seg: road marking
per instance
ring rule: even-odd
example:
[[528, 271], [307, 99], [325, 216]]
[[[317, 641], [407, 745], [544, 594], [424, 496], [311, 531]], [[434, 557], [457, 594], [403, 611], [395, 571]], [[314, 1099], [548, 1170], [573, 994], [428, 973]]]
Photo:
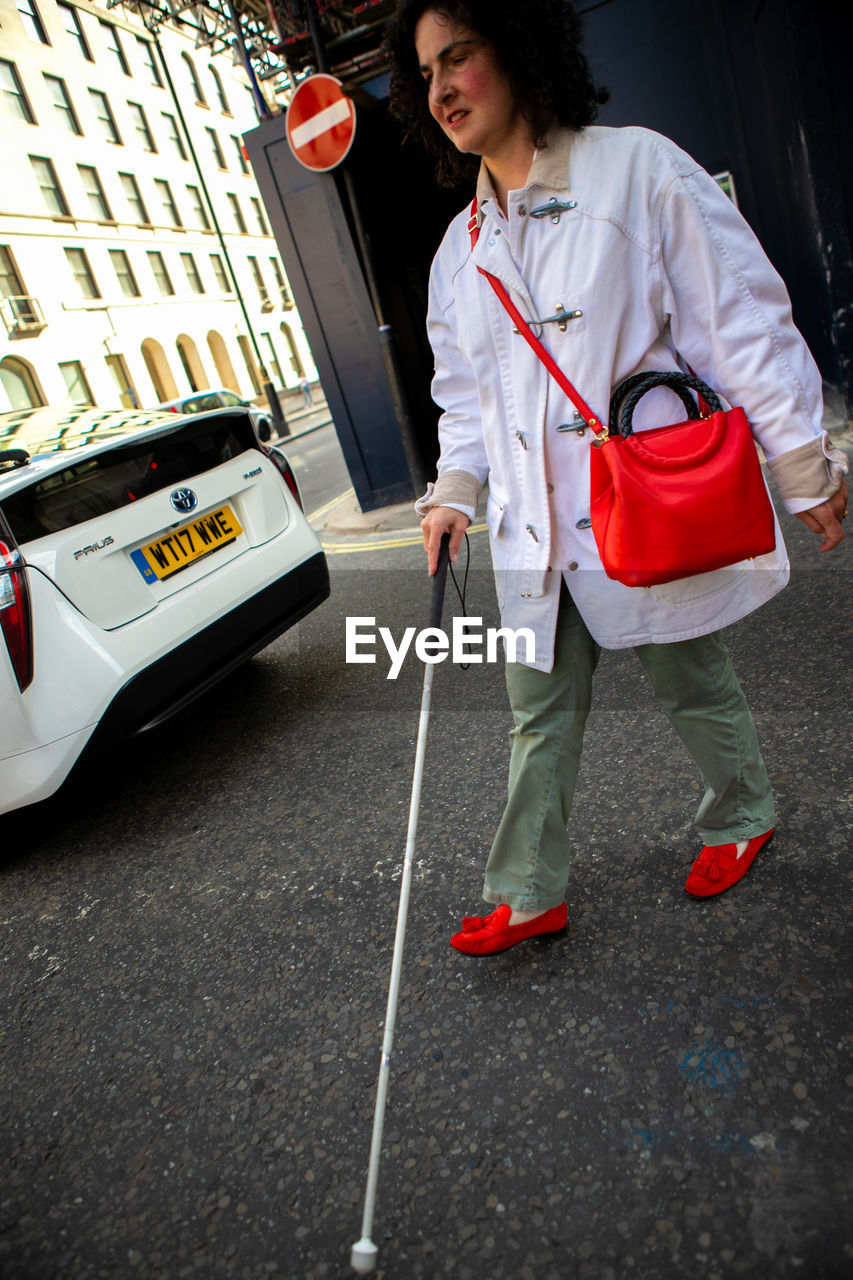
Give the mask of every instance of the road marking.
[[344, 492], [321, 507], [307, 515], [309, 523], [327, 514], [334, 507], [349, 497], [354, 495], [355, 491], [352, 486]]
[[[325, 552], [330, 555], [347, 554], [420, 545], [422, 544], [422, 534], [417, 534], [386, 537], [378, 535], [375, 540], [368, 542], [348, 542], [344, 545], [334, 544], [321, 540]], [[486, 522], [470, 526], [466, 531], [469, 535], [486, 531], [487, 527]]]

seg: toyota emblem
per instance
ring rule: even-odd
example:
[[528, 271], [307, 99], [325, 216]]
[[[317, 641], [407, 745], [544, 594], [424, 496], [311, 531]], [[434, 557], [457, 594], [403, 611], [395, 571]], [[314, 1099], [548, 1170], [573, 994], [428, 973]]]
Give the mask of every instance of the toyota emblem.
[[188, 513], [194, 510], [198, 504], [198, 499], [196, 494], [189, 488], [179, 488], [172, 492], [170, 496], [170, 500], [171, 504], [176, 511], [182, 513]]

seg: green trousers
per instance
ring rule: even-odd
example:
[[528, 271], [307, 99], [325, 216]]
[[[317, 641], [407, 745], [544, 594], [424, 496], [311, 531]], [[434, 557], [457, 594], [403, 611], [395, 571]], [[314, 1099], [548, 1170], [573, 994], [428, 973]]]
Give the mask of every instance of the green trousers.
[[[600, 652], [565, 588], [560, 601], [553, 672], [545, 673], [517, 663], [506, 663], [506, 680], [513, 715], [508, 800], [486, 866], [484, 894], [485, 901], [521, 909], [548, 909], [563, 901], [569, 876], [570, 848], [567, 829], [581, 755], [583, 735], [591, 699], [592, 680]], [[634, 650], [650, 679], [655, 696], [698, 767], [705, 790], [694, 821], [704, 844], [721, 844], [750, 838], [774, 827], [774, 805], [769, 781], [760, 753], [755, 726], [719, 632], [678, 643], [638, 645]]]

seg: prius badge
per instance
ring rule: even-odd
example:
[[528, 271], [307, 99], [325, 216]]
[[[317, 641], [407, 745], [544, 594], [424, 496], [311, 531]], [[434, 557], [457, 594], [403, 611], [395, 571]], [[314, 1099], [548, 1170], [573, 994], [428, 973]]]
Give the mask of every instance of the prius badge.
[[190, 489], [185, 487], [174, 490], [170, 495], [170, 500], [171, 504], [176, 511], [185, 514], [193, 511], [198, 506], [198, 499], [195, 493]]

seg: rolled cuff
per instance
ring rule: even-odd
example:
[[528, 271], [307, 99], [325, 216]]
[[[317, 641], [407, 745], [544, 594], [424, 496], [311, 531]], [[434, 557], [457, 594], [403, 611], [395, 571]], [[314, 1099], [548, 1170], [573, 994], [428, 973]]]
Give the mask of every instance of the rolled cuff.
[[476, 477], [463, 471], [447, 471], [438, 476], [437, 482], [428, 484], [426, 493], [415, 504], [415, 509], [419, 515], [423, 516], [435, 506], [450, 506], [467, 512], [475, 512], [481, 486]]
[[777, 483], [787, 510], [795, 514], [807, 510], [827, 500], [837, 491], [849, 467], [846, 455], [833, 445], [827, 433], [823, 431], [820, 436], [794, 449], [781, 454], [768, 462], [768, 466]]

